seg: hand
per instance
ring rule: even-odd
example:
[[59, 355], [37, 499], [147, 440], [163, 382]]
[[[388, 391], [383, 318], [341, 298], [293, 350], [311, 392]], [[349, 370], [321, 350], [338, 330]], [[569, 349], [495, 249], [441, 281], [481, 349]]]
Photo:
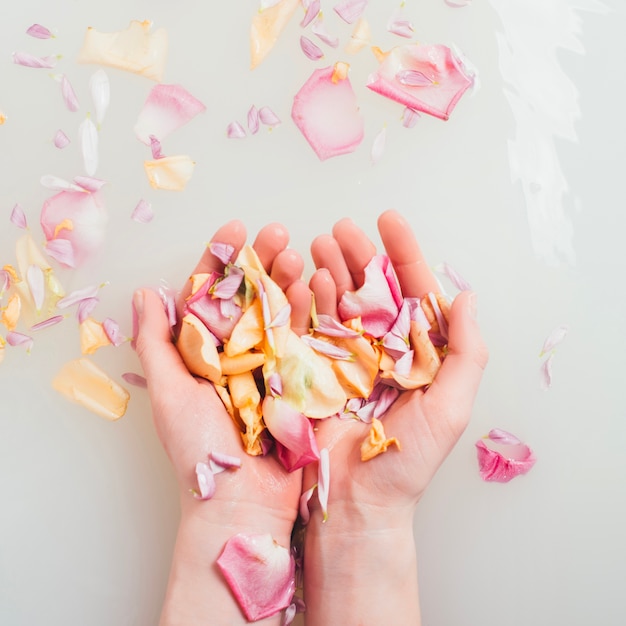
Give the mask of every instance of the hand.
[[[246, 623], [213, 565], [226, 540], [238, 532], [270, 533], [279, 544], [288, 548], [301, 490], [301, 472], [287, 473], [274, 456], [250, 457], [245, 454], [239, 433], [210, 382], [190, 375], [172, 341], [169, 324], [159, 295], [145, 288], [135, 293], [134, 304], [138, 319], [136, 349], [147, 379], [156, 430], [174, 469], [179, 484], [182, 515], [168, 591], [161, 624], [232, 623]], [[260, 231], [253, 246], [267, 271], [291, 299], [294, 324], [304, 324], [310, 310], [310, 292], [300, 278], [304, 262], [297, 253], [287, 248], [288, 234], [284, 227], [273, 223]], [[216, 476], [217, 490], [211, 501], [196, 501], [189, 490], [196, 486], [195, 467], [197, 462], [206, 461], [210, 450], [240, 457], [243, 465], [238, 470], [224, 472]], [[246, 242], [246, 232], [242, 222], [232, 221], [218, 230], [211, 241], [233, 245], [235, 256]], [[207, 249], [193, 273], [223, 271], [223, 265]], [[182, 297], [189, 292], [185, 287]]]
[[[328, 419], [317, 424], [318, 447], [329, 447], [331, 470], [327, 522], [322, 524], [319, 510], [313, 510], [305, 541], [305, 600], [308, 606], [307, 623], [414, 624], [419, 621], [412, 527], [415, 506], [438, 468], [456, 443], [468, 422], [472, 406], [487, 359], [487, 351], [481, 339], [475, 319], [473, 294], [464, 291], [456, 297], [450, 311], [448, 353], [433, 383], [428, 389], [403, 392], [382, 419], [386, 434], [399, 440], [403, 450], [393, 447], [366, 463], [360, 460], [360, 446], [370, 427], [356, 420]], [[318, 312], [336, 316], [338, 303], [344, 292], [362, 286], [365, 266], [376, 252], [375, 247], [351, 220], [342, 220], [335, 225], [332, 236], [320, 236], [312, 244], [312, 255], [318, 270], [310, 280]], [[419, 297], [438, 290], [437, 282], [428, 267], [407, 222], [395, 212], [389, 210], [379, 218], [378, 227], [387, 254], [391, 259], [405, 297]], [[363, 594], [351, 601], [345, 595], [331, 601], [339, 578], [343, 578], [342, 591], [352, 586]], [[304, 482], [305, 489], [317, 479], [306, 470]], [[345, 559], [346, 568], [337, 558]]]

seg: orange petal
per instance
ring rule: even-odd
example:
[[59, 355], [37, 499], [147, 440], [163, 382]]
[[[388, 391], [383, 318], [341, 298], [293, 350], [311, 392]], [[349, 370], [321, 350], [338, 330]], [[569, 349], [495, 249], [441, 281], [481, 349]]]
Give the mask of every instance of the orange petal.
[[69, 362], [63, 366], [53, 381], [53, 387], [69, 399], [80, 404], [91, 411], [109, 420], [115, 420], [121, 418], [125, 413], [130, 396], [128, 392], [114, 381], [103, 371], [87, 359], [83, 358]]
[[234, 356], [244, 353], [261, 344], [264, 338], [264, 326], [261, 303], [257, 298], [244, 312], [242, 316], [234, 327], [229, 339], [225, 340], [224, 353], [228, 356]]
[[251, 26], [250, 37], [251, 69], [253, 69], [261, 63], [274, 46], [278, 38], [300, 3], [300, 0], [282, 0], [276, 4], [260, 11], [253, 17]]
[[81, 352], [86, 355], [95, 353], [98, 349], [111, 343], [101, 323], [90, 317], [87, 317], [80, 325], [80, 334]]
[[18, 294], [14, 293], [10, 298], [6, 306], [2, 311], [1, 321], [9, 331], [14, 330], [16, 327], [20, 316], [21, 308], [21, 300]]
[[180, 332], [176, 346], [186, 366], [191, 373], [217, 383], [222, 375], [219, 355], [212, 335], [200, 319], [189, 312], [183, 317]]
[[229, 356], [224, 353], [219, 355], [222, 373], [224, 375], [230, 376], [230, 375], [253, 371], [264, 364], [265, 360], [265, 356], [263, 352], [246, 352], [235, 356]]
[[171, 191], [183, 191], [190, 179], [194, 169], [195, 163], [189, 156], [183, 155], [178, 155], [144, 162], [144, 167], [150, 184], [153, 188]]
[[368, 398], [372, 393], [375, 380], [379, 370], [379, 354], [365, 337], [361, 336], [356, 338], [345, 338], [335, 342], [340, 346], [347, 349], [354, 355], [354, 359], [350, 361], [342, 360], [332, 360], [332, 366], [348, 397], [355, 397]]
[[400, 442], [395, 437], [389, 438], [386, 437], [382, 423], [376, 418], [373, 417], [368, 437], [361, 443], [361, 461], [367, 461], [386, 451], [390, 445], [394, 444], [401, 450]]

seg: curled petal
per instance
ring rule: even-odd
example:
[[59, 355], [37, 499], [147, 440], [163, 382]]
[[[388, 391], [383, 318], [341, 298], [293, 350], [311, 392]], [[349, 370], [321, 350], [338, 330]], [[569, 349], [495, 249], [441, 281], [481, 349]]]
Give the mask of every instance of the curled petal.
[[31, 350], [33, 345], [33, 339], [28, 335], [15, 331], [9, 331], [6, 336], [6, 341], [9, 345], [14, 347], [19, 346], [24, 347], [29, 354]]
[[118, 347], [128, 339], [122, 334], [118, 323], [110, 318], [103, 319], [102, 326], [104, 331], [110, 343], [116, 347]]
[[306, 28], [313, 20], [319, 13], [321, 9], [321, 5], [320, 0], [309, 0], [306, 6], [305, 16], [304, 17], [300, 24], [301, 28]]
[[26, 34], [32, 37], [40, 39], [49, 39], [55, 37], [51, 31], [47, 28], [41, 25], [37, 24], [33, 24], [26, 30]]
[[15, 204], [11, 212], [10, 219], [11, 223], [21, 229], [27, 229], [27, 221], [26, 216], [20, 204]]
[[487, 438], [495, 443], [506, 445], [517, 445], [522, 443], [521, 440], [511, 433], [501, 429], [495, 428], [490, 430], [486, 438]]
[[295, 562], [288, 549], [277, 544], [270, 534], [261, 535], [249, 534], [237, 534], [229, 539], [216, 563], [224, 576], [232, 592], [248, 621], [256, 621], [274, 615], [289, 606], [295, 591]]
[[402, 120], [402, 125], [406, 128], [413, 128], [416, 124], [420, 117], [420, 113], [417, 111], [409, 107], [405, 107], [403, 111]]
[[211, 242], [207, 245], [212, 255], [219, 259], [224, 265], [226, 265], [231, 262], [235, 249], [231, 244], [227, 244], [218, 242]]
[[77, 95], [69, 80], [64, 73], [61, 78], [61, 89], [63, 98], [66, 105], [69, 111], [74, 112], [78, 111], [80, 107]]
[[32, 331], [36, 331], [40, 330], [56, 325], [64, 320], [65, 316], [61, 315], [56, 315], [33, 325], [30, 329]]
[[40, 180], [42, 186], [49, 189], [59, 191], [73, 191], [84, 192], [85, 190], [79, 185], [75, 183], [71, 183], [59, 177], [51, 175], [43, 175]]
[[146, 20], [142, 22], [132, 21], [126, 30], [109, 33], [102, 33], [89, 26], [87, 30], [78, 60], [82, 63], [91, 63], [109, 66], [139, 74], [160, 82], [162, 78], [167, 52], [167, 33], [163, 28], [151, 33], [152, 22]]
[[303, 52], [307, 58], [313, 60], [317, 60], [323, 57], [324, 55], [323, 51], [314, 43], [308, 38], [304, 36], [300, 36], [300, 45]]
[[150, 144], [150, 136], [152, 135], [162, 140], [174, 131], [191, 121], [195, 117], [206, 110], [206, 106], [180, 85], [168, 85], [160, 84], [153, 87], [144, 104], [134, 128], [135, 135], [145, 144]]
[[108, 76], [104, 70], [100, 69], [95, 72], [91, 77], [89, 83], [92, 101], [94, 105], [97, 128], [100, 128], [104, 118], [110, 102], [110, 82]]
[[550, 388], [552, 384], [552, 366], [553, 354], [550, 354], [543, 362], [540, 368], [540, 385], [542, 389], [546, 390]]
[[468, 290], [472, 290], [471, 286], [451, 265], [446, 262], [444, 262], [435, 268], [435, 272], [436, 271], [445, 275], [452, 282], [455, 287], [461, 291]]
[[81, 124], [79, 128], [79, 134], [84, 166], [86, 172], [89, 176], [93, 176], [98, 166], [98, 132], [96, 127], [89, 115]]
[[363, 139], [364, 131], [364, 124], [355, 95], [348, 77], [338, 77], [335, 67], [331, 67], [315, 70], [311, 76], [295, 96], [292, 109], [292, 117], [296, 125], [321, 160], [352, 152], [356, 149]]
[[350, 41], [345, 45], [345, 51], [350, 54], [354, 54], [370, 44], [371, 38], [371, 34], [369, 22], [363, 18], [360, 18], [356, 24], [351, 35]]
[[227, 127], [226, 134], [229, 139], [240, 139], [246, 137], [246, 132], [242, 125], [239, 122], [235, 121], [230, 123]]
[[78, 176], [74, 178], [74, 183], [83, 191], [90, 193], [100, 190], [106, 183], [106, 181], [89, 176]]
[[209, 464], [211, 471], [215, 474], [219, 473], [227, 469], [237, 468], [241, 467], [241, 459], [238, 457], [214, 451], [209, 452]]
[[15, 64], [38, 69], [51, 69], [55, 67], [59, 58], [58, 56], [51, 56], [39, 57], [23, 52], [14, 52], [12, 55], [12, 59]]
[[78, 304], [76, 314], [77, 321], [81, 325], [87, 320], [96, 307], [99, 302], [99, 298], [91, 297], [81, 300]]
[[259, 111], [259, 118], [262, 123], [267, 126], [274, 127], [282, 123], [281, 121], [271, 108], [267, 106], [263, 106]]
[[136, 373], [132, 372], [127, 372], [122, 374], [122, 378], [129, 384], [141, 388], [147, 388], [147, 381], [145, 377]]
[[98, 291], [98, 287], [94, 286], [89, 286], [84, 288], [76, 290], [61, 299], [57, 303], [57, 308], [62, 309], [67, 308], [79, 303], [84, 300], [96, 298]]
[[142, 223], [149, 223], [154, 218], [154, 214], [151, 203], [150, 203], [144, 199], [140, 199], [136, 206], [131, 214], [131, 219], [137, 222]]
[[247, 116], [247, 121], [248, 129], [251, 134], [256, 134], [259, 129], [259, 111], [253, 104], [249, 110]]
[[258, 12], [253, 18], [250, 30], [250, 56], [251, 60], [250, 65], [252, 69], [258, 66], [266, 57], [274, 46], [278, 38], [284, 29], [299, 5], [301, 0], [281, 0], [275, 4]]
[[150, 135], [150, 146], [152, 154], [152, 158], [156, 160], [157, 159], [164, 158], [162, 151], [161, 143], [155, 135]]
[[195, 470], [199, 493], [194, 492], [194, 498], [201, 500], [208, 500], [214, 496], [216, 489], [216, 484], [213, 472], [207, 463], [201, 462], [197, 462]]
[[384, 452], [388, 449], [390, 445], [395, 445], [399, 450], [401, 449], [399, 441], [395, 437], [387, 438], [382, 423], [378, 419], [373, 418], [371, 423], [370, 432], [367, 438], [362, 442], [360, 450], [362, 461], [367, 461]]
[[369, 77], [367, 86], [372, 90], [417, 111], [421, 111], [442, 119], [447, 119], [463, 94], [473, 83], [473, 79], [464, 66], [451, 49], [443, 45], [408, 44], [391, 49], [387, 54], [379, 51], [380, 65], [377, 71]]
[[82, 354], [92, 354], [102, 347], [110, 345], [111, 342], [104, 329], [103, 324], [89, 317], [80, 323], [80, 334], [81, 350]]
[[318, 468], [318, 497], [323, 515], [323, 521], [325, 522], [328, 518], [328, 502], [330, 483], [330, 465], [329, 452], [328, 448], [322, 448], [320, 451], [320, 456]]
[[483, 439], [476, 442], [477, 455], [480, 475], [484, 481], [507, 482], [519, 475], [527, 473], [535, 465], [536, 459], [531, 449], [508, 432], [506, 437], [501, 436], [505, 431], [496, 430], [491, 431], [487, 439], [491, 439], [491, 434], [494, 433], [494, 441], [500, 444], [501, 452], [486, 445]]
[[348, 360], [353, 358], [352, 353], [348, 350], [327, 341], [310, 336], [304, 335], [300, 339], [319, 353], [334, 359], [339, 359]]
[[331, 337], [350, 338], [355, 338], [360, 336], [360, 333], [342, 324], [329, 315], [319, 314], [317, 317], [317, 323], [314, 327], [316, 333]]
[[332, 9], [346, 22], [350, 24], [354, 23], [358, 19], [360, 18], [368, 3], [368, 0], [340, 0]]
[[315, 483], [312, 487], [302, 493], [299, 502], [299, 514], [302, 524], [305, 525], [307, 524], [310, 518], [310, 513], [309, 509], [308, 504], [317, 486]]
[[195, 165], [195, 163], [189, 156], [183, 155], [177, 155], [144, 162], [144, 168], [151, 186], [156, 189], [175, 191], [182, 191], [186, 186], [192, 176]]
[[66, 134], [60, 129], [55, 133], [53, 140], [55, 147], [62, 149], [68, 146], [70, 142], [70, 140]]
[[540, 353], [540, 357], [550, 352], [564, 339], [567, 334], [569, 330], [568, 326], [562, 325], [553, 330], [548, 336], [544, 342]]

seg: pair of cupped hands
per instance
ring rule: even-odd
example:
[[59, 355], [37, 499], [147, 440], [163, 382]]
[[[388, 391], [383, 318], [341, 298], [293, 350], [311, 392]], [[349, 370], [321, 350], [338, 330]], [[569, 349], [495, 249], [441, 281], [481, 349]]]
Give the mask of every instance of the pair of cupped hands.
[[[315, 464], [289, 474], [272, 454], [262, 457], [246, 457], [241, 444], [240, 435], [210, 382], [190, 376], [172, 340], [169, 323], [160, 296], [149, 288], [136, 291], [133, 302], [138, 322], [136, 349], [147, 380], [156, 430], [175, 471], [181, 494], [182, 518], [195, 519], [209, 534], [219, 528], [231, 534], [238, 531], [270, 533], [280, 545], [288, 546], [298, 511], [300, 495], [318, 481]], [[476, 322], [475, 294], [465, 291], [456, 296], [450, 310], [448, 353], [432, 385], [426, 390], [404, 391], [384, 416], [385, 431], [400, 441], [402, 450], [393, 449], [365, 463], [360, 460], [360, 446], [370, 427], [359, 421], [332, 418], [315, 421], [318, 448], [329, 448], [330, 468], [327, 533], [339, 532], [358, 521], [366, 533], [368, 522], [377, 531], [402, 519], [411, 519], [415, 506], [437, 470], [465, 429], [488, 355]], [[305, 262], [295, 250], [288, 248], [289, 232], [280, 224], [271, 224], [260, 230], [252, 245], [270, 276], [284, 291], [291, 306], [291, 328], [300, 335], [309, 332], [312, 291], [318, 312], [337, 317], [337, 305], [344, 292], [361, 287], [366, 265], [377, 252], [376, 247], [355, 223], [345, 218], [335, 224], [331, 235], [319, 235], [311, 244], [311, 254], [317, 269], [307, 285], [301, 278]], [[404, 297], [420, 297], [440, 289], [406, 220], [395, 211], [387, 211], [378, 218], [378, 228], [385, 250], [395, 270]], [[212, 450], [244, 458], [240, 469], [220, 474], [215, 495], [210, 502], [197, 501], [188, 493], [195, 484], [195, 463], [206, 460]], [[233, 245], [236, 254], [246, 243], [246, 229], [240, 221], [230, 221], [216, 232], [211, 241]], [[224, 270], [218, 259], [207, 249], [193, 273]], [[321, 511], [312, 497], [310, 524], [321, 524]]]

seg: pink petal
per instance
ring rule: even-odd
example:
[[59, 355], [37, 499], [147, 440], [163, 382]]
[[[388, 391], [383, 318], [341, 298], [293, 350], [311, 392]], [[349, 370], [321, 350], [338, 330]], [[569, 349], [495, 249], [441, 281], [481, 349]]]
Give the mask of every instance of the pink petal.
[[470, 290], [472, 289], [471, 285], [449, 264], [446, 261], [439, 266], [434, 269], [438, 272], [446, 275], [456, 288], [461, 291]]
[[271, 108], [264, 106], [259, 111], [259, 118], [262, 123], [267, 126], [274, 127], [281, 124], [281, 121]]
[[428, 293], [427, 296], [432, 307], [439, 327], [439, 333], [446, 341], [448, 338], [448, 324], [442, 312], [436, 297], [433, 293]]
[[248, 112], [247, 117], [247, 121], [248, 129], [252, 135], [257, 133], [259, 129], [259, 111], [253, 104]]
[[171, 133], [189, 122], [195, 117], [206, 110], [205, 105], [192, 95], [180, 85], [168, 85], [160, 84], [153, 87], [139, 115], [134, 131], [141, 142], [149, 144], [151, 135], [158, 137], [161, 141]]
[[61, 315], [57, 315], [49, 318], [33, 325], [30, 328], [31, 331], [35, 331], [40, 330], [56, 325], [64, 320], [65, 316]]
[[78, 111], [80, 107], [78, 99], [76, 93], [73, 88], [67, 76], [63, 74], [61, 77], [61, 89], [63, 98], [66, 105], [69, 111], [74, 112]]
[[40, 39], [46, 39], [55, 38], [51, 31], [47, 28], [38, 24], [34, 24], [26, 30], [26, 34], [32, 37]]
[[242, 283], [244, 276], [243, 269], [231, 266], [230, 270], [227, 275], [214, 283], [211, 287], [210, 292], [213, 297], [225, 300], [231, 299], [238, 291]]
[[76, 290], [72, 292], [57, 302], [57, 308], [62, 309], [67, 308], [79, 303], [84, 300], [96, 298], [99, 288], [95, 286], [90, 286]]
[[373, 414], [373, 418], [381, 419], [387, 411], [393, 404], [400, 395], [400, 391], [396, 388], [381, 384], [379, 384], [378, 387], [372, 395], [372, 397], [377, 397]]
[[350, 24], [354, 23], [358, 19], [360, 18], [367, 5], [368, 0], [341, 0], [332, 9], [346, 22]]
[[281, 452], [279, 448], [279, 458], [287, 470], [291, 472], [302, 467], [315, 460], [319, 459], [319, 454], [312, 426], [310, 420], [298, 411], [292, 408], [284, 400], [267, 395], [263, 401], [262, 409], [265, 423], [273, 438], [285, 449]]
[[564, 339], [567, 334], [569, 330], [568, 326], [562, 325], [553, 330], [545, 340], [540, 353], [540, 357], [551, 351]]
[[415, 110], [408, 107], [405, 107], [403, 111], [402, 121], [402, 125], [406, 128], [413, 128], [421, 116], [419, 112]]
[[203, 462], [198, 462], [195, 469], [199, 493], [194, 491], [194, 498], [201, 500], [208, 500], [214, 496], [216, 489], [216, 485], [214, 475], [209, 466], [209, 465]]
[[93, 176], [98, 166], [98, 130], [89, 116], [79, 125], [79, 135], [84, 166], [86, 172], [89, 176]]
[[490, 430], [487, 436], [488, 439], [496, 443], [507, 445], [517, 445], [522, 443], [521, 440], [511, 433], [501, 429], [495, 428]]
[[541, 366], [540, 371], [540, 385], [542, 389], [546, 390], [550, 388], [552, 384], [552, 364], [553, 354], [550, 354], [547, 359], [545, 359]]
[[32, 68], [45, 69], [50, 69], [54, 68], [59, 58], [58, 56], [51, 56], [39, 57], [23, 52], [14, 52], [12, 55], [13, 63]]
[[79, 265], [95, 254], [100, 247], [104, 240], [108, 215], [99, 192], [92, 193], [69, 191], [63, 191], [45, 201], [41, 212], [40, 221], [50, 249], [52, 241], [62, 239], [69, 241], [73, 250], [75, 265]]
[[271, 616], [288, 607], [295, 592], [295, 562], [288, 549], [278, 545], [271, 535], [237, 534], [229, 539], [216, 563], [224, 576], [232, 592], [248, 621], [255, 621]]
[[387, 29], [390, 33], [407, 38], [413, 38], [414, 30], [413, 24], [404, 16], [404, 11], [401, 9], [396, 9], [391, 16], [387, 25]]
[[386, 127], [383, 127], [376, 136], [373, 143], [371, 153], [371, 159], [373, 164], [377, 164], [382, 156], [384, 152], [386, 143]]
[[288, 303], [280, 309], [275, 316], [271, 321], [269, 325], [270, 328], [275, 328], [285, 326], [289, 323], [290, 319], [291, 311], [291, 307]]
[[53, 142], [56, 148], [62, 149], [68, 146], [70, 142], [70, 140], [66, 134], [60, 129], [54, 135]]
[[105, 333], [110, 342], [116, 347], [118, 347], [126, 341], [126, 337], [121, 333], [120, 328], [118, 323], [110, 318], [105, 318], [102, 323], [102, 326]]
[[6, 291], [10, 288], [11, 284], [11, 274], [5, 269], [0, 269], [0, 298], [2, 298]]
[[242, 314], [241, 308], [237, 305], [230, 316], [225, 316], [222, 311], [221, 304], [221, 300], [208, 295], [201, 290], [199, 290], [187, 300], [186, 309], [198, 317], [218, 340], [221, 343], [230, 336], [234, 327]]
[[299, 514], [302, 524], [305, 525], [307, 524], [310, 518], [310, 512], [308, 506], [308, 504], [317, 486], [315, 483], [311, 488], [302, 493], [299, 502]]
[[10, 345], [14, 347], [21, 346], [25, 348], [27, 352], [31, 351], [33, 344], [33, 339], [29, 336], [19, 332], [13, 331], [9, 331], [6, 336], [6, 342]]
[[414, 350], [409, 350], [401, 356], [395, 363], [394, 368], [394, 372], [401, 376], [408, 377], [410, 373], [412, 367], [414, 355]]
[[110, 84], [108, 76], [101, 68], [91, 76], [89, 84], [91, 96], [94, 105], [97, 128], [100, 128], [104, 118], [110, 102]]
[[305, 4], [306, 8], [305, 15], [303, 19], [300, 24], [301, 28], [306, 28], [311, 22], [320, 12], [321, 8], [320, 0], [310, 0]]
[[99, 298], [91, 297], [93, 298], [86, 298], [80, 301], [77, 308], [76, 315], [78, 323], [81, 324], [88, 318], [96, 307], [99, 302]]
[[43, 271], [38, 265], [29, 265], [26, 276], [27, 281], [35, 306], [37, 312], [39, 313], [42, 309], [45, 297], [45, 279]]
[[463, 94], [473, 83], [472, 77], [467, 74], [463, 65], [447, 46], [441, 45], [408, 44], [394, 48], [384, 55], [377, 71], [369, 77], [367, 86], [372, 90], [417, 111], [421, 111], [442, 119], [447, 120], [452, 111]]
[[340, 301], [338, 308], [340, 318], [345, 321], [353, 318], [360, 317], [364, 330], [373, 337], [379, 338], [384, 336], [392, 328], [400, 309], [398, 301], [399, 288], [388, 257], [381, 255], [376, 255], [365, 268], [365, 282], [359, 289], [353, 292], [345, 292]]
[[137, 222], [142, 223], [149, 223], [154, 217], [154, 213], [152, 209], [152, 205], [144, 199], [140, 199], [136, 206], [131, 214], [131, 219]]
[[227, 244], [218, 242], [211, 242], [207, 245], [211, 253], [211, 254], [217, 258], [225, 265], [229, 264], [231, 262], [234, 252], [234, 248], [231, 244]]
[[342, 324], [329, 315], [323, 314], [319, 314], [317, 317], [317, 324], [313, 329], [318, 333], [327, 336], [346, 338], [354, 338], [360, 336], [360, 333]]
[[307, 335], [302, 335], [301, 340], [319, 353], [334, 359], [341, 360], [349, 360], [353, 359], [353, 355], [349, 350], [335, 345], [335, 344]]
[[312, 32], [322, 41], [329, 46], [333, 48], [337, 48], [339, 44], [339, 37], [330, 34], [326, 29], [322, 13], [319, 13], [316, 17], [311, 28]]
[[300, 36], [300, 45], [303, 52], [309, 59], [314, 60], [318, 60], [324, 56], [323, 52], [318, 46], [305, 36]]
[[319, 452], [320, 456], [318, 468], [318, 497], [323, 515], [323, 521], [325, 522], [328, 518], [328, 502], [330, 483], [330, 467], [329, 452], [328, 448], [323, 448]]
[[26, 216], [20, 204], [15, 204], [11, 212], [10, 219], [11, 223], [21, 229], [26, 229], [28, 225]]
[[348, 78], [337, 77], [337, 73], [334, 67], [315, 70], [308, 80], [295, 96], [292, 109], [292, 117], [296, 125], [321, 160], [352, 152], [356, 149], [363, 139], [364, 125], [355, 94]]
[[122, 378], [128, 383], [134, 386], [141, 388], [147, 388], [147, 381], [145, 377], [135, 373], [131, 372], [127, 372], [122, 374]]
[[150, 146], [153, 159], [157, 159], [164, 158], [165, 155], [162, 154], [161, 143], [154, 135], [150, 135]]
[[522, 443], [514, 445], [501, 446], [506, 455], [494, 449], [487, 447], [482, 439], [475, 443], [477, 451], [479, 470], [481, 478], [486, 481], [507, 482], [519, 475], [527, 473], [532, 468], [536, 461], [534, 454], [528, 446]]
[[44, 187], [53, 190], [74, 191], [83, 192], [84, 190], [78, 185], [65, 180], [59, 177], [51, 175], [45, 175], [41, 177], [40, 182]]
[[214, 474], [220, 473], [225, 470], [241, 467], [241, 459], [238, 457], [214, 451], [209, 452], [209, 466]]
[[238, 139], [246, 137], [246, 133], [244, 129], [239, 122], [235, 121], [230, 123], [227, 127], [227, 137], [230, 139]]
[[[167, 315], [170, 326], [174, 327], [177, 323], [176, 294], [167, 284], [163, 284], [159, 287], [158, 292]], [[133, 333], [134, 337], [137, 333]]]
[[106, 181], [96, 178], [88, 176], [78, 176], [74, 178], [74, 182], [82, 191], [89, 192], [94, 192], [100, 190], [106, 183]]
[[394, 358], [399, 359], [409, 351], [410, 347], [409, 335], [411, 326], [411, 305], [408, 299], [403, 302], [393, 325], [383, 338], [383, 345], [386, 351]]

